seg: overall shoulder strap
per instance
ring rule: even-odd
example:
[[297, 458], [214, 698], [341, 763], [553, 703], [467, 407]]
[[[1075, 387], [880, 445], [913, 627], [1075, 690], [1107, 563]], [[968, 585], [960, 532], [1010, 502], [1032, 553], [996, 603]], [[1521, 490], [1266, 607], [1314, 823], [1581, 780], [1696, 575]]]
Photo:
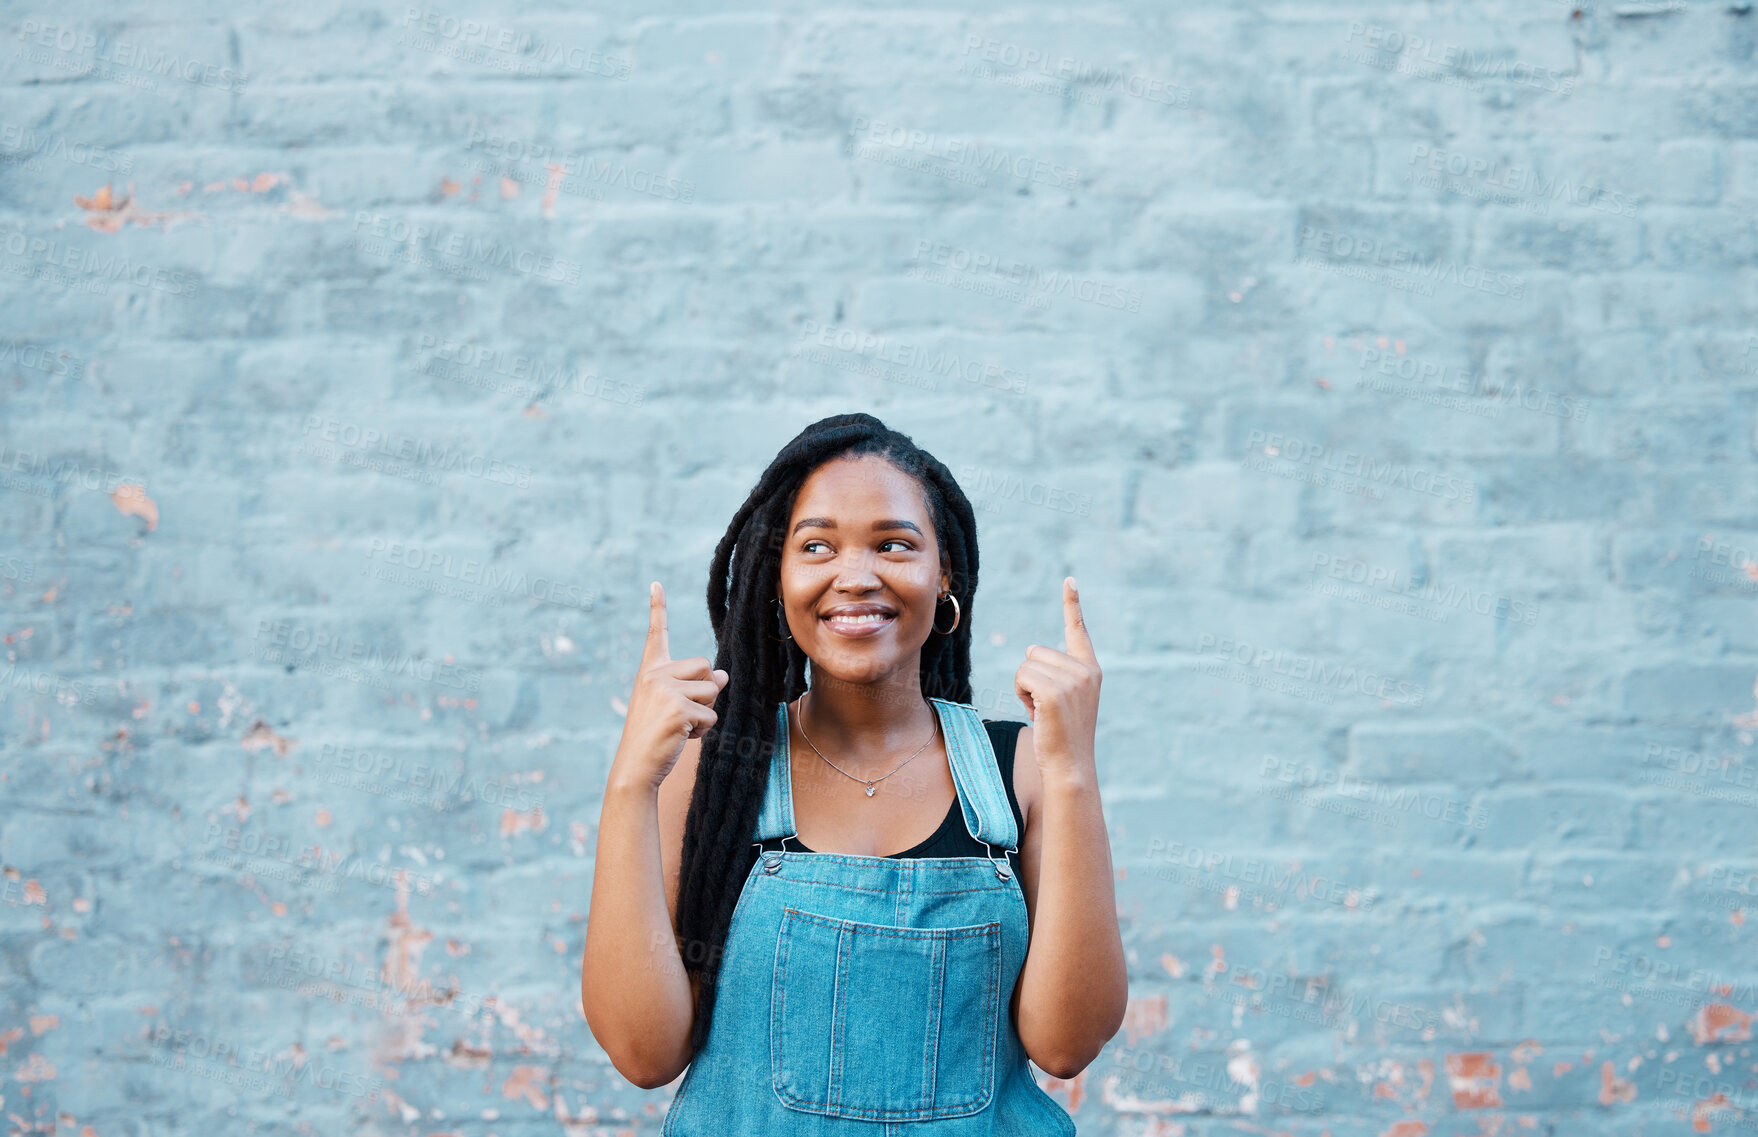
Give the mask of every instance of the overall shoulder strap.
[[974, 706], [931, 697], [930, 702], [938, 708], [945, 737], [949, 762], [958, 792], [967, 829], [974, 839], [1017, 852], [1019, 837], [988, 731]]
[[771, 754], [765, 792], [753, 839], [758, 842], [789, 836], [797, 836], [791, 793], [789, 738], [787, 705], [784, 701], [777, 704], [777, 738]]

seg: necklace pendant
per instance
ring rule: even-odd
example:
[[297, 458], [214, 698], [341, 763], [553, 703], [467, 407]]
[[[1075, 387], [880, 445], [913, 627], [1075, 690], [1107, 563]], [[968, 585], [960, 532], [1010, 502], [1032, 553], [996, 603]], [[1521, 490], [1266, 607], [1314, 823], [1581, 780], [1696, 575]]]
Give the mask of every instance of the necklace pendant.
[[866, 788], [866, 796], [872, 797], [875, 792], [875, 787], [873, 784], [869, 783]]

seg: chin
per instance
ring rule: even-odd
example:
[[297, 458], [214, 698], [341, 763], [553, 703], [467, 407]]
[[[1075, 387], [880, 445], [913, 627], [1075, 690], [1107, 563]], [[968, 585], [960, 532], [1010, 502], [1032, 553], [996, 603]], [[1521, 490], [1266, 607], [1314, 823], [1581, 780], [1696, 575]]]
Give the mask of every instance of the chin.
[[811, 657], [811, 675], [814, 682], [821, 680], [828, 684], [834, 683], [855, 686], [878, 684], [895, 671], [900, 662], [892, 659], [866, 661], [851, 664], [847, 660], [847, 653], [844, 649], [836, 653], [843, 661], [834, 667], [821, 665]]

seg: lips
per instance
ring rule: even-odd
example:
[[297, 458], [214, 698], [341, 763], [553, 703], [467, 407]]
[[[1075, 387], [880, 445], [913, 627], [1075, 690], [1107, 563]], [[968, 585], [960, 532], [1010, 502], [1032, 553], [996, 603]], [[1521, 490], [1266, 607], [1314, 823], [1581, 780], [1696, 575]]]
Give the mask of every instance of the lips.
[[876, 605], [854, 605], [837, 609], [821, 618], [826, 626], [837, 635], [850, 638], [858, 638], [877, 634], [896, 621], [896, 612]]

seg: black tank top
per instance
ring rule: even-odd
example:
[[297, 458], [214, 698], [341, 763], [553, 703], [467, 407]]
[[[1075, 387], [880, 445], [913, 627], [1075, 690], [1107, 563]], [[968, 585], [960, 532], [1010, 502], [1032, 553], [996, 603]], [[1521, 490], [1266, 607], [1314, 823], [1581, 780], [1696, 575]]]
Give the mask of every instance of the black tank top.
[[[987, 857], [991, 855], [982, 844], [969, 834], [964, 822], [959, 798], [955, 795], [949, 811], [936, 831], [921, 843], [909, 849], [889, 855], [889, 859], [937, 857]], [[1023, 842], [1025, 825], [1014, 787], [1013, 770], [1018, 731], [1029, 724], [1013, 721], [993, 721], [984, 719], [983, 722], [993, 748], [1009, 805], [1015, 819], [1019, 841]], [[794, 851], [814, 852], [795, 836], [786, 839], [785, 848]], [[779, 850], [785, 847], [781, 838], [773, 838], [761, 843], [764, 850]], [[1000, 847], [990, 844], [996, 855], [1002, 853]], [[1007, 855], [1017, 861], [1015, 851]]]

